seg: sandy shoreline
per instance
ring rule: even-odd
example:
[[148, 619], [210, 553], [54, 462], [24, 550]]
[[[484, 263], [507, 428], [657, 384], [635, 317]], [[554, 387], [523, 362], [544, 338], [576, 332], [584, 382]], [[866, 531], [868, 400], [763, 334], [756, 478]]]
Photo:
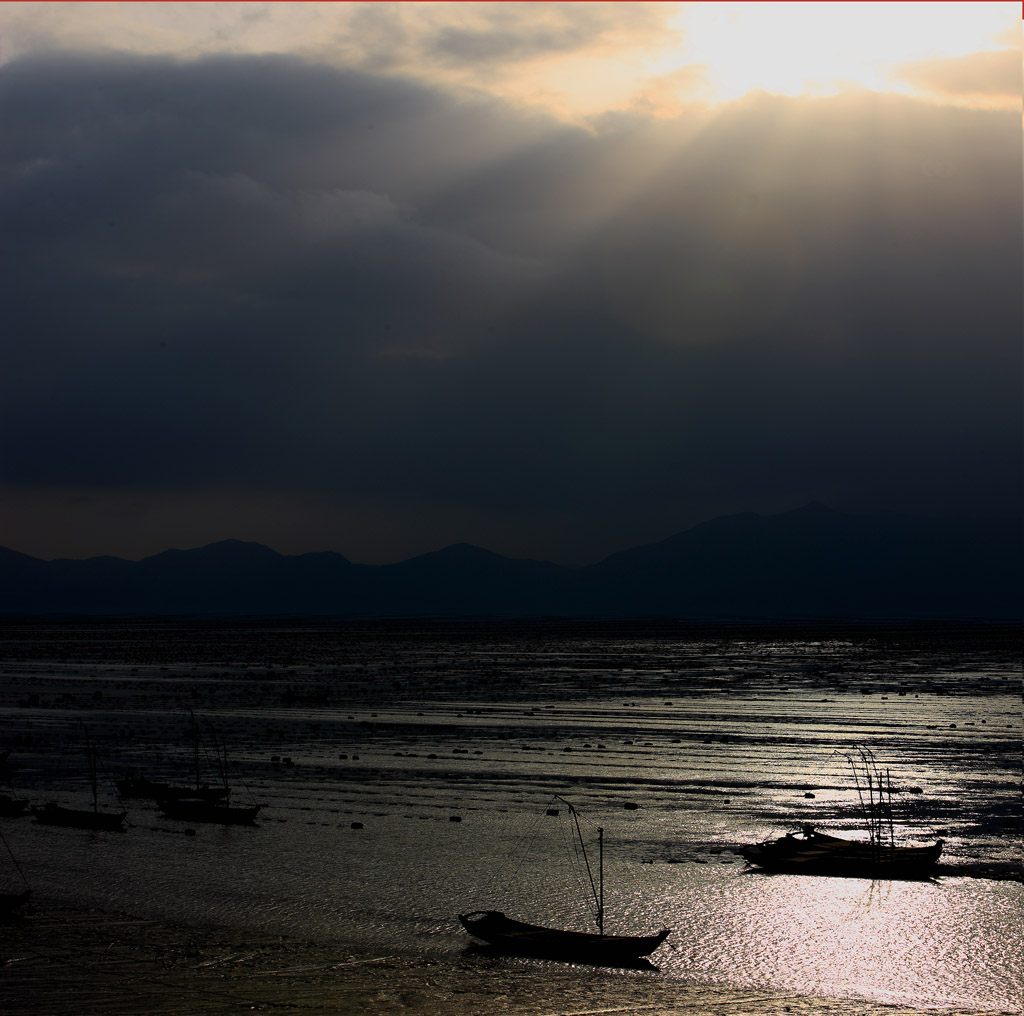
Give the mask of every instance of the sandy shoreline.
[[[596, 1016], [600, 1014], [667, 1014], [754, 1016], [789, 1013], [835, 1016], [909, 1016], [940, 1011], [754, 990], [740, 990], [659, 978], [656, 973], [637, 973], [533, 963], [468, 954], [458, 956], [359, 952], [343, 945], [217, 928], [190, 927], [39, 900], [24, 920], [0, 925], [0, 1011], [6, 1016], [215, 1016], [228, 1013], [285, 1011], [302, 1016], [390, 1016], [394, 1014], [469, 1016]], [[947, 1009], [940, 1012], [982, 1016], [982, 1009]]]

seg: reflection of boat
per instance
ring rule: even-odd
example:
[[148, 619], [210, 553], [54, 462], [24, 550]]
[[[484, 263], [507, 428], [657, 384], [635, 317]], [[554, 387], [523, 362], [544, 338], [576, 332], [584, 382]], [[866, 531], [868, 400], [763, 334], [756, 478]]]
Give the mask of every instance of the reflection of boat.
[[929, 846], [898, 846], [877, 842], [854, 841], [822, 833], [806, 825], [800, 834], [790, 833], [780, 838], [742, 848], [740, 852], [749, 863], [770, 871], [795, 873], [894, 879], [930, 878], [943, 847], [942, 839]]
[[553, 929], [517, 921], [496, 910], [475, 911], [458, 915], [461, 924], [469, 934], [502, 952], [556, 960], [573, 961], [599, 965], [632, 966], [659, 947], [671, 933], [666, 928], [650, 936], [613, 936], [604, 934], [603, 829], [598, 830], [599, 842], [598, 881], [594, 882], [576, 811], [570, 803], [559, 798], [568, 808], [574, 824], [574, 830], [583, 858], [595, 906], [596, 933]]
[[852, 840], [819, 832], [811, 824], [804, 824], [799, 834], [789, 833], [782, 837], [742, 848], [739, 853], [752, 865], [776, 872], [891, 879], [917, 879], [930, 877], [943, 848], [942, 839], [928, 846], [897, 846], [895, 842], [892, 802], [893, 790], [888, 770], [883, 775], [872, 753], [860, 747], [856, 752], [857, 757], [848, 756], [862, 810], [867, 820], [869, 835], [868, 841]]
[[40, 808], [33, 808], [34, 821], [39, 824], [109, 831], [122, 831], [127, 817], [127, 812], [109, 812], [100, 810], [98, 804], [98, 761], [96, 749], [89, 741], [86, 732], [86, 745], [93, 802], [93, 809], [76, 809], [63, 807], [51, 802]]
[[156, 794], [158, 808], [168, 818], [182, 821], [214, 823], [229, 825], [246, 825], [254, 822], [261, 808], [258, 804], [247, 806], [233, 806], [229, 804], [230, 790], [228, 778], [227, 748], [217, 747], [217, 758], [223, 785], [217, 789], [201, 784], [199, 739], [199, 729], [195, 716], [190, 712], [195, 780], [195, 790], [190, 790], [170, 786], [166, 794]]

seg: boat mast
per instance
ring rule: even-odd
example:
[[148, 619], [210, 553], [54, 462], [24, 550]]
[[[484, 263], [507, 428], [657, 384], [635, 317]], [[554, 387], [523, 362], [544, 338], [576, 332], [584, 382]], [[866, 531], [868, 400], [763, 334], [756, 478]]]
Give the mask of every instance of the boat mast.
[[599, 828], [599, 885], [595, 885], [594, 879], [590, 863], [575, 807], [567, 800], [556, 794], [555, 798], [567, 806], [574, 822], [577, 838], [579, 842], [591, 889], [597, 908], [596, 919], [599, 935], [603, 935], [603, 828]]
[[89, 763], [89, 769], [92, 791], [94, 812], [98, 812], [98, 783], [97, 768], [96, 749], [90, 745], [87, 748]]
[[189, 709], [192, 731], [193, 755], [196, 791], [200, 790], [200, 769], [199, 746], [199, 738], [198, 725], [193, 711]]
[[88, 769], [92, 793], [93, 803], [93, 811], [98, 812], [98, 782], [96, 750], [91, 741], [85, 723], [81, 722], [82, 733], [85, 743], [85, 747], [88, 763]]

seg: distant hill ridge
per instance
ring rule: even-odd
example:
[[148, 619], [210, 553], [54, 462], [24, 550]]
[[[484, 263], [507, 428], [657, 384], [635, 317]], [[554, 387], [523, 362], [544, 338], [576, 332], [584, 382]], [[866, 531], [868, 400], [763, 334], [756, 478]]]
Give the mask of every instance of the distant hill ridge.
[[360, 565], [333, 551], [283, 555], [261, 544], [228, 540], [189, 550], [167, 550], [137, 562], [107, 556], [46, 561], [0, 547], [0, 614], [8, 616], [131, 615], [506, 616], [572, 616], [718, 618], [1020, 618], [1022, 534], [1014, 521], [928, 519], [891, 514], [850, 516], [814, 502], [792, 511], [768, 516], [747, 513], [717, 518], [655, 543], [615, 553], [595, 565], [572, 567], [528, 559], [512, 559], [464, 542], [389, 565]]

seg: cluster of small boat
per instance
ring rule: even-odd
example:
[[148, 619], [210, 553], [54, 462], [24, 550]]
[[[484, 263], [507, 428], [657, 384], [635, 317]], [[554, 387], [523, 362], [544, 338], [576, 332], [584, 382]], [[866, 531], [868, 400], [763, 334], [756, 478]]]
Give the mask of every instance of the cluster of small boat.
[[[238, 825], [253, 824], [261, 808], [260, 804], [241, 806], [231, 805], [226, 753], [218, 754], [223, 784], [211, 787], [201, 781], [198, 722], [190, 712], [192, 730], [195, 774], [194, 786], [181, 786], [151, 780], [146, 777], [127, 777], [113, 781], [120, 799], [143, 799], [153, 801], [164, 816], [174, 820]], [[127, 827], [127, 810], [102, 810], [99, 805], [98, 754], [83, 725], [83, 733], [93, 800], [91, 808], [71, 808], [52, 802], [31, 808], [28, 800], [0, 794], [0, 817], [19, 817], [30, 810], [37, 824], [103, 831], [122, 831]], [[10, 754], [8, 750], [3, 757], [4, 762]]]

